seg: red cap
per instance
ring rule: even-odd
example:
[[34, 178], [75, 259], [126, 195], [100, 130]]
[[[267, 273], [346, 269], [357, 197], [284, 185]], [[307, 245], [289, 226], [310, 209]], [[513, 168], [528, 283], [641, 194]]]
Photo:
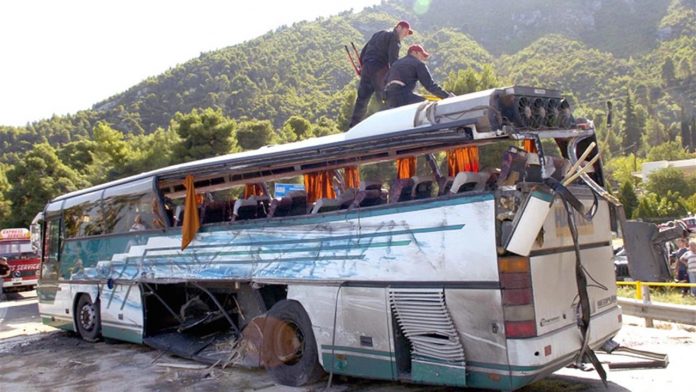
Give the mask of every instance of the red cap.
[[422, 45], [418, 44], [412, 44], [414, 45], [410, 45], [408, 49], [408, 54], [410, 54], [414, 52], [418, 52], [421, 53], [427, 57], [431, 56], [430, 55], [423, 47]]
[[415, 32], [411, 29], [409, 22], [402, 20], [403, 21], [399, 21], [395, 27], [402, 27], [408, 30], [409, 31], [409, 35], [411, 35]]

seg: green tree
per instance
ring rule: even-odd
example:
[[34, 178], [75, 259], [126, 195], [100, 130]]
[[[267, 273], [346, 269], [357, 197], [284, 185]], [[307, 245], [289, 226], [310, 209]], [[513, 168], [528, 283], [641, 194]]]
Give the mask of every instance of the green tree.
[[686, 114], [684, 106], [681, 107], [680, 125], [682, 146], [688, 151], [693, 151], [694, 149], [693, 132], [690, 128], [689, 120]]
[[605, 167], [607, 176], [614, 184], [619, 185], [631, 180], [635, 183], [637, 180], [633, 173], [639, 171], [642, 164], [645, 160], [632, 154], [628, 155], [615, 157], [608, 161]]
[[623, 142], [622, 148], [626, 153], [631, 152], [636, 155], [640, 146], [641, 132], [642, 128], [640, 125], [638, 116], [633, 102], [632, 93], [629, 92], [626, 98], [624, 110], [624, 117], [622, 138]]
[[669, 86], [673, 85], [676, 78], [675, 73], [675, 67], [673, 62], [671, 58], [668, 56], [662, 66], [662, 77], [663, 85]]
[[129, 144], [133, 154], [124, 168], [124, 174], [131, 175], [165, 167], [172, 161], [172, 155], [174, 148], [181, 142], [177, 133], [171, 129], [158, 128], [156, 131], [148, 135], [140, 135], [129, 140]]
[[339, 133], [341, 132], [336, 122], [326, 116], [321, 116], [317, 121], [313, 128], [313, 132], [315, 136], [320, 137]]
[[634, 218], [678, 218], [684, 216], [687, 211], [679, 196], [679, 194], [668, 191], [663, 197], [651, 192], [644, 194], [639, 200], [638, 206], [634, 213]]
[[650, 174], [645, 187], [648, 191], [658, 195], [663, 195], [670, 191], [683, 197], [689, 197], [694, 191], [694, 187], [693, 180], [688, 180], [682, 171], [674, 168], [665, 168], [656, 171]]
[[132, 150], [123, 133], [112, 128], [106, 122], [100, 122], [94, 127], [93, 134], [93, 148], [91, 152], [92, 157], [90, 165], [86, 170], [87, 177], [92, 184], [100, 183], [112, 180], [121, 177], [126, 174], [126, 169], [128, 164], [132, 157]]
[[12, 204], [9, 199], [6, 198], [6, 194], [10, 192], [11, 187], [6, 175], [6, 169], [4, 165], [0, 164], [0, 227], [4, 227], [6, 221], [9, 217], [11, 213], [11, 208]]
[[57, 151], [59, 158], [64, 164], [81, 173], [85, 174], [88, 170], [93, 161], [94, 154], [97, 149], [97, 144], [94, 140], [84, 139], [75, 140], [61, 146]]
[[294, 115], [289, 118], [283, 125], [281, 131], [282, 135], [288, 135], [292, 134], [290, 141], [286, 139], [286, 142], [297, 140], [302, 140], [310, 138], [314, 136], [312, 124], [306, 119], [300, 116]]
[[669, 141], [650, 148], [647, 155], [647, 161], [657, 161], [666, 160], [670, 161], [677, 160], [688, 159], [693, 155], [688, 153], [686, 149], [684, 149], [678, 141]]
[[252, 150], [257, 149], [263, 146], [274, 144], [278, 139], [274, 131], [272, 122], [266, 120], [249, 120], [240, 123], [236, 133], [237, 142], [242, 150]]
[[620, 189], [618, 197], [624, 207], [625, 213], [628, 218], [632, 217], [634, 212], [638, 206], [638, 198], [635, 192], [634, 187], [632, 181], [627, 181], [622, 184]]
[[8, 221], [10, 225], [22, 227], [28, 226], [35, 215], [42, 210], [49, 200], [59, 195], [76, 190], [88, 184], [72, 169], [61, 162], [55, 150], [50, 145], [44, 143], [35, 145], [31, 151], [27, 152], [17, 164], [7, 172], [7, 178], [12, 185], [7, 197], [13, 202], [13, 211]]
[[176, 113], [169, 127], [176, 132], [181, 140], [175, 147], [172, 157], [172, 163], [187, 162], [227, 154], [238, 150], [234, 134], [237, 126], [235, 121], [223, 115], [222, 111], [209, 108], [203, 110], [193, 109], [189, 114]]

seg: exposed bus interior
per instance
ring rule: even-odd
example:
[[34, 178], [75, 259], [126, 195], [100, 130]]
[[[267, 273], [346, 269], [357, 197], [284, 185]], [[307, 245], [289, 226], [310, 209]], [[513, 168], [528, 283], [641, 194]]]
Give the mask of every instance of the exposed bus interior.
[[244, 330], [246, 339], [254, 339], [253, 332], [260, 331], [260, 327], [244, 329], [251, 324], [255, 322], [276, 302], [286, 297], [285, 287], [270, 285], [252, 288], [250, 282], [211, 282], [191, 280], [183, 283], [141, 283], [144, 300], [145, 316], [144, 342], [151, 346], [183, 357], [196, 359], [208, 363], [227, 363], [234, 361], [238, 364], [250, 366], [259, 366], [259, 355], [250, 355], [246, 351], [241, 359], [238, 344]]

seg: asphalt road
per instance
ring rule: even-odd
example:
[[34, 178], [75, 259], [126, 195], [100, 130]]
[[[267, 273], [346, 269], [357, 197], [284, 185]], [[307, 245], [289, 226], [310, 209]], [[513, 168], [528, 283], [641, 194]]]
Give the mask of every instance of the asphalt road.
[[[263, 370], [209, 368], [193, 362], [170, 356], [144, 346], [113, 342], [87, 343], [73, 335], [40, 325], [35, 292], [18, 294], [11, 294], [7, 301], [0, 303], [0, 364], [0, 390], [17, 391], [63, 391], [86, 390], [111, 391], [168, 390], [285, 391], [312, 391], [325, 390], [326, 380], [309, 388], [291, 388], [275, 385]], [[644, 328], [642, 320], [625, 315], [624, 327], [616, 339], [625, 346], [670, 354], [670, 364], [667, 369], [609, 370], [609, 385], [606, 390], [594, 371], [586, 372], [568, 368], [560, 370], [551, 377], [527, 387], [524, 391], [650, 391], [674, 388], [681, 390], [694, 390], [695, 385], [688, 376], [693, 371], [696, 354], [696, 328], [656, 322], [657, 328]], [[368, 391], [372, 392], [393, 391], [453, 391], [461, 389], [440, 388], [337, 377], [330, 391]], [[603, 354], [599, 357], [603, 363], [635, 360], [629, 357]]]

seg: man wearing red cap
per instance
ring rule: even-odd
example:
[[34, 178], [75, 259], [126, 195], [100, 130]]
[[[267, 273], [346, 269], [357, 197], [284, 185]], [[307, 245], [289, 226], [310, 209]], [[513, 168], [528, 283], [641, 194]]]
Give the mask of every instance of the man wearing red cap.
[[386, 97], [389, 108], [397, 107], [424, 101], [423, 97], [414, 93], [417, 81], [421, 83], [427, 91], [441, 98], [446, 98], [454, 95], [444, 90], [434, 81], [428, 68], [424, 62], [430, 55], [420, 44], [414, 44], [409, 47], [408, 54], [404, 57], [396, 61], [389, 70], [386, 81]]
[[365, 115], [369, 101], [374, 92], [381, 103], [384, 89], [384, 78], [391, 65], [398, 60], [401, 40], [414, 33], [407, 21], [400, 21], [392, 31], [386, 30], [375, 33], [363, 48], [360, 55], [360, 63], [362, 64], [360, 74], [360, 82], [353, 113], [349, 127], [352, 127], [361, 121]]

